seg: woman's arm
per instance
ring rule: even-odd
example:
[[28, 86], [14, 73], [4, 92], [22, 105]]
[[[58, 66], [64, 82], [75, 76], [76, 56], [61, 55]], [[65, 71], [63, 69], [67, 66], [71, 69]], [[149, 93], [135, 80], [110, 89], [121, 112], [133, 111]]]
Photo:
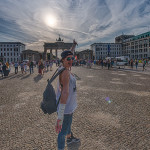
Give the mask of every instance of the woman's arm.
[[74, 55], [76, 45], [78, 45], [76, 41], [75, 40], [74, 38], [73, 43], [73, 44], [70, 50], [73, 54]]
[[58, 116], [55, 128], [56, 128], [56, 132], [58, 133], [61, 132], [63, 120], [64, 118], [64, 112], [67, 101], [69, 94], [69, 84], [70, 74], [68, 70], [64, 70], [60, 76], [60, 84], [62, 85], [61, 94], [59, 108], [58, 112]]
[[70, 74], [68, 70], [64, 70], [60, 76], [60, 83], [62, 86], [61, 90], [61, 94], [60, 103], [65, 104], [66, 104], [69, 94], [69, 84]]

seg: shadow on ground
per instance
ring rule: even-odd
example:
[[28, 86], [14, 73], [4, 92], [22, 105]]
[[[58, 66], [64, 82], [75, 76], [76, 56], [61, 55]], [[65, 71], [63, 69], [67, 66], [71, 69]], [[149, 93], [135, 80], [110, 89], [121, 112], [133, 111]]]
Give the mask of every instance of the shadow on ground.
[[31, 74], [29, 74], [21, 78], [21, 80], [24, 79], [28, 78]]
[[76, 79], [77, 80], [81, 80], [81, 78], [75, 74], [74, 75]]
[[79, 150], [80, 145], [81, 147], [81, 142], [77, 143], [72, 143], [69, 145], [67, 145], [67, 149], [70, 150]]
[[34, 76], [34, 80], [36, 83], [40, 81], [43, 77], [42, 76], [38, 74], [35, 78]]

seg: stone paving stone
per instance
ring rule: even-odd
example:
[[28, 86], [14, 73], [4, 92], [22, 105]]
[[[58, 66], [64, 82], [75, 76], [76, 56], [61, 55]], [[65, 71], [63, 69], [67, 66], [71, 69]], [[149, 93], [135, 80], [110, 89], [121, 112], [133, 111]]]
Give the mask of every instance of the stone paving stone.
[[[72, 67], [72, 71], [75, 75], [77, 79], [77, 91], [78, 107], [74, 114], [72, 129], [75, 136], [81, 139], [81, 146], [75, 149], [84, 150], [149, 150], [150, 148], [150, 87], [150, 75], [131, 71], [119, 70], [108, 70], [104, 67], [103, 71], [100, 67], [89, 69], [85, 67]], [[47, 83], [47, 79], [51, 77], [57, 67], [53, 67], [53, 71], [45, 73], [43, 77], [38, 76], [36, 68], [34, 74], [21, 74], [20, 72], [16, 75], [12, 73], [6, 78], [0, 80], [0, 149], [5, 150], [57, 150], [57, 136], [55, 129], [56, 113], [51, 115], [44, 115], [40, 108], [40, 103], [42, 99], [42, 95]], [[113, 102], [109, 103], [105, 100], [107, 96]], [[53, 84], [55, 88], [57, 84], [57, 80], [56, 79]], [[66, 144], [65, 150], [68, 149]]]

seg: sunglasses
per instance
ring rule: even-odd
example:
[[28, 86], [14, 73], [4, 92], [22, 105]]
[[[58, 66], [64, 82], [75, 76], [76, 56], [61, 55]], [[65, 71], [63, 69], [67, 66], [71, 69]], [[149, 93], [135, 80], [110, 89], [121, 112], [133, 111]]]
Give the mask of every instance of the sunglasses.
[[76, 58], [72, 57], [67, 57], [66, 61], [67, 59], [67, 61], [74, 60]]

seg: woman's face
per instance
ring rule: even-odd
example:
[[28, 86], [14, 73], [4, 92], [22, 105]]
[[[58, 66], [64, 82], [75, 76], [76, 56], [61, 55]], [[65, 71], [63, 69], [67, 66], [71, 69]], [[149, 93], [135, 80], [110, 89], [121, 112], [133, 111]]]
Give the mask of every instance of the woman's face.
[[68, 55], [67, 57], [63, 59], [63, 63], [64, 67], [68, 67], [66, 68], [72, 67], [73, 59], [74, 61], [74, 56], [72, 55]]

